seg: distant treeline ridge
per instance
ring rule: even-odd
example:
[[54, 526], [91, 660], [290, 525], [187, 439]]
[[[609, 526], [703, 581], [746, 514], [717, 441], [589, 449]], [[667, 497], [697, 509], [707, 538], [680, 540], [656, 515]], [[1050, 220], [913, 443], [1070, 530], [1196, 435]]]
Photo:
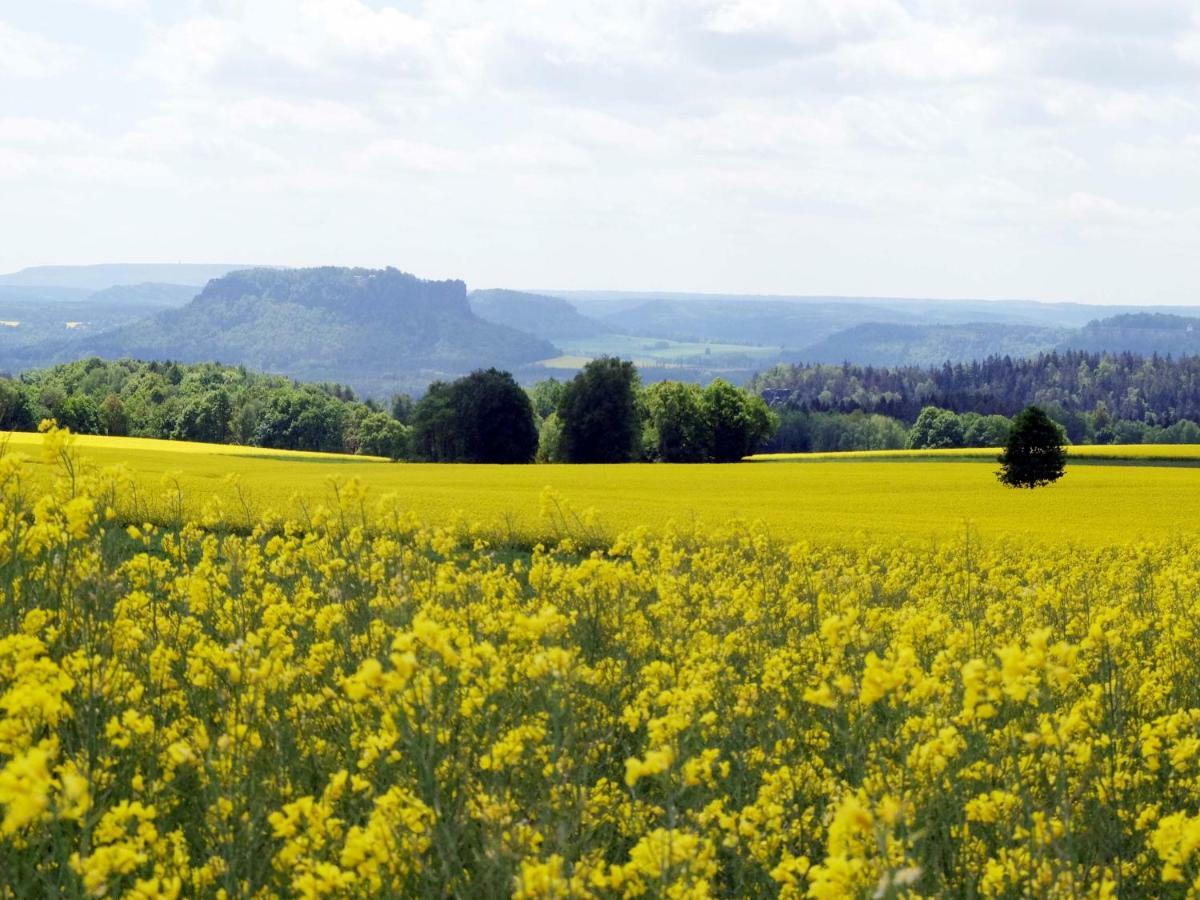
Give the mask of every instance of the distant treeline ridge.
[[76, 433], [142, 437], [381, 456], [422, 461], [518, 463], [522, 462], [735, 461], [758, 450], [774, 431], [777, 420], [760, 398], [720, 380], [702, 389], [698, 385], [664, 381], [643, 389], [634, 364], [608, 357], [593, 361], [569, 382], [547, 379], [526, 390], [509, 373], [494, 369], [480, 370], [451, 382], [435, 382], [418, 402], [400, 393], [384, 404], [372, 399], [360, 400], [350, 388], [336, 383], [300, 383], [290, 379], [212, 363], [109, 361], [93, 357], [0, 380], [0, 431], [34, 429], [42, 419], [54, 419]]
[[[994, 357], [975, 363], [947, 364], [936, 368], [841, 365], [779, 365], [756, 376], [747, 387], [762, 396], [780, 418], [780, 427], [767, 449], [794, 452], [860, 449], [892, 449], [904, 446], [993, 446], [1006, 420], [1028, 405], [1037, 404], [1059, 423], [1072, 443], [1200, 443], [1200, 357], [1143, 357], [1133, 354], [1101, 354], [1073, 351], [1043, 354], [1029, 359]], [[912, 429], [927, 408], [944, 411], [959, 420], [956, 426], [943, 414], [934, 444], [926, 443], [925, 429]]]

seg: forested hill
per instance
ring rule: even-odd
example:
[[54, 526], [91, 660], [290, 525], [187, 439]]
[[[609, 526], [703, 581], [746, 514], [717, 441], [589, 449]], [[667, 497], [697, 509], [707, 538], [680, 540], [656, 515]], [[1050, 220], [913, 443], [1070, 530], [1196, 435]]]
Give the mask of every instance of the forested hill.
[[780, 365], [756, 375], [747, 387], [763, 395], [772, 406], [804, 410], [879, 413], [912, 422], [924, 406], [933, 405], [959, 412], [1012, 415], [1032, 402], [1065, 413], [1091, 411], [1103, 406], [1114, 418], [1168, 425], [1181, 419], [1200, 420], [1200, 357], [1171, 358], [1069, 351], [1046, 353], [1025, 360], [993, 356], [979, 362], [943, 365], [939, 367], [878, 367], [851, 365]]
[[1179, 355], [1200, 353], [1200, 318], [1162, 313], [1135, 313], [1115, 316], [1090, 322], [1067, 339], [1069, 348], [1097, 352], [1119, 349], [1142, 354]]
[[572, 304], [562, 298], [501, 289], [471, 291], [469, 299], [472, 310], [480, 317], [490, 322], [507, 325], [548, 340], [590, 338], [612, 333], [613, 327], [582, 315]]
[[184, 362], [220, 361], [312, 381], [338, 380], [369, 393], [420, 389], [436, 378], [485, 366], [517, 366], [556, 355], [554, 346], [536, 337], [477, 317], [471, 310], [462, 281], [426, 281], [391, 268], [380, 270], [325, 267], [305, 269], [252, 269], [236, 271], [211, 281], [188, 305], [52, 348], [35, 348], [45, 359], [30, 359], [28, 365], [91, 356], [180, 360]]

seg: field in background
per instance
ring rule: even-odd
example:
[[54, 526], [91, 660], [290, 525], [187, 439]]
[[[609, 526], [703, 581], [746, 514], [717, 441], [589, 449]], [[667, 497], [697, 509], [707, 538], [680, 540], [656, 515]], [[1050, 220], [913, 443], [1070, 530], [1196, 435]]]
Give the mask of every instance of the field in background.
[[[267, 510], [298, 518], [352, 478], [366, 486], [370, 503], [390, 493], [421, 520], [438, 523], [460, 515], [496, 538], [523, 544], [550, 538], [566, 527], [602, 541], [639, 525], [657, 529], [672, 521], [687, 529], [697, 522], [715, 526], [736, 518], [763, 522], [777, 539], [829, 543], [856, 536], [917, 541], [962, 535], [968, 524], [983, 539], [1016, 538], [1096, 546], [1142, 538], [1157, 539], [1198, 532], [1194, 510], [1200, 506], [1200, 472], [1188, 467], [1109, 465], [1069, 466], [1062, 483], [1032, 492], [1005, 489], [994, 479], [995, 461], [965, 461], [955, 466], [925, 459], [901, 463], [861, 457], [818, 460], [799, 465], [724, 465], [492, 466], [388, 463], [368, 458], [121, 438], [81, 437], [76, 445], [82, 458], [100, 467], [125, 465], [137, 489], [126, 499], [130, 517], [162, 520], [182, 496], [185, 513], [195, 515], [215, 501], [236, 526]], [[7, 449], [39, 460], [40, 435], [16, 434], [7, 439]], [[547, 487], [578, 515], [591, 508], [595, 519], [586, 525], [546, 500]], [[1182, 449], [1138, 446], [1133, 452]]]
[[776, 359], [780, 354], [780, 348], [747, 344], [712, 342], [679, 341], [656, 337], [611, 334], [598, 337], [571, 339], [559, 339], [554, 342], [566, 353], [591, 357], [606, 355], [613, 355], [625, 358], [640, 358], [652, 365], [662, 365], [683, 360], [694, 362], [707, 356], [719, 358], [734, 356], [759, 360]]

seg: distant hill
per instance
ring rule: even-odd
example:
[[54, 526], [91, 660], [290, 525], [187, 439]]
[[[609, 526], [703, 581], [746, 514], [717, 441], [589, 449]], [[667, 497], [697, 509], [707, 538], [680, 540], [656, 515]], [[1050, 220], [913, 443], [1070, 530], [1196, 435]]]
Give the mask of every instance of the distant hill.
[[469, 298], [472, 310], [483, 320], [513, 327], [547, 340], [589, 338], [613, 332], [613, 327], [583, 315], [568, 301], [561, 298], [502, 289], [472, 291]]
[[798, 360], [813, 363], [855, 363], [892, 366], [935, 366], [947, 361], [972, 361], [994, 356], [1029, 357], [1052, 349], [1066, 338], [1068, 329], [993, 323], [973, 323], [958, 325], [910, 325], [891, 323], [867, 323], [846, 329], [794, 353]]
[[1154, 354], [1179, 356], [1200, 354], [1200, 318], [1160, 313], [1134, 313], [1115, 316], [1091, 322], [1065, 339], [1061, 346], [1065, 349], [1076, 349], [1097, 352], [1130, 352], [1146, 355]]
[[804, 347], [846, 328], [869, 321], [919, 322], [910, 314], [861, 304], [823, 303], [799, 303], [782, 300], [744, 300], [738, 301], [699, 299], [689, 300], [651, 299], [632, 307], [610, 312], [602, 316], [602, 321], [626, 333], [685, 341], [706, 341], [755, 344], [795, 348]]
[[146, 283], [116, 285], [96, 291], [88, 297], [88, 302], [94, 305], [107, 304], [166, 308], [183, 306], [197, 295], [200, 289], [192, 285], [148, 282]]
[[101, 264], [74, 266], [41, 266], [29, 267], [10, 274], [0, 274], [0, 285], [72, 288], [94, 292], [118, 285], [153, 283], [181, 284], [197, 287], [237, 269], [244, 269], [246, 265], [214, 264]]
[[23, 355], [27, 366], [93, 355], [109, 358], [169, 359], [184, 362], [218, 361], [309, 380], [339, 380], [367, 392], [422, 389], [432, 379], [488, 366], [516, 366], [556, 355], [554, 345], [511, 328], [484, 321], [471, 312], [462, 281], [425, 281], [395, 269], [377, 270], [326, 267], [311, 269], [254, 269], [237, 271], [212, 281], [186, 306], [166, 311], [111, 330], [48, 346], [38, 347]]
[[64, 287], [12, 285], [0, 282], [0, 313], [4, 312], [2, 307], [7, 304], [32, 303], [48, 304], [81, 302], [96, 293], [89, 289]]
[[0, 285], [0, 371], [9, 371], [30, 364], [22, 354], [31, 353], [33, 363], [53, 358], [50, 349], [71, 345], [87, 335], [100, 333], [135, 322], [170, 305], [181, 305], [197, 293], [197, 288], [178, 285], [145, 285], [119, 286], [95, 292], [74, 288], [25, 287]]

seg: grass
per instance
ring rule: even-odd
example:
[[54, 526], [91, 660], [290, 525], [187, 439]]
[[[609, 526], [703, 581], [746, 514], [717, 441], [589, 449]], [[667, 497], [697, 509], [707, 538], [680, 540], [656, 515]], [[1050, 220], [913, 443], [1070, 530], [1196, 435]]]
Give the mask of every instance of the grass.
[[[1200, 471], [1191, 468], [1114, 465], [1070, 466], [1061, 483], [1033, 492], [1003, 488], [994, 478], [995, 462], [966, 459], [958, 466], [922, 458], [896, 465], [887, 455], [824, 458], [801, 465], [705, 465], [493, 466], [389, 463], [376, 459], [127, 438], [80, 437], [77, 444], [81, 457], [101, 467], [123, 464], [133, 475], [138, 516], [156, 518], [183, 496], [191, 515], [199, 504], [216, 500], [229, 510], [275, 510], [298, 519], [321, 497], [331, 497], [334, 485], [358, 478], [374, 499], [391, 493], [422, 521], [441, 522], [460, 516], [498, 539], [524, 545], [553, 536], [564, 527], [544, 515], [543, 492], [547, 487], [578, 512], [595, 509], [595, 525], [587, 530], [601, 540], [638, 526], [660, 529], [670, 521], [685, 529], [698, 522], [716, 526], [734, 519], [763, 522], [778, 539], [826, 543], [855, 535], [883, 538], [899, 535], [918, 541], [961, 535], [968, 524], [983, 538], [1011, 538], [1095, 546], [1197, 533], [1196, 508], [1200, 507]], [[14, 433], [7, 448], [39, 460], [40, 436]]]

